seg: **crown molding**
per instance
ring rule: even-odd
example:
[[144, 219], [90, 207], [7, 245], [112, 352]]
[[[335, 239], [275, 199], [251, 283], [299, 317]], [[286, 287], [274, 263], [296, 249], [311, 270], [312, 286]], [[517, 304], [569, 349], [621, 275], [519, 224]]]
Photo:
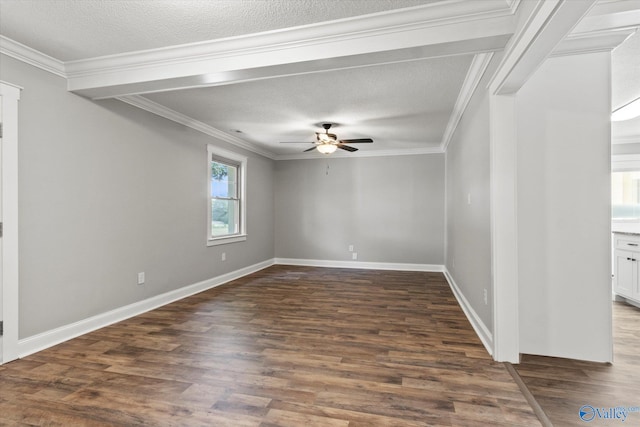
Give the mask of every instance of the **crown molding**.
[[273, 153], [262, 149], [250, 143], [197, 120], [138, 95], [130, 95], [115, 98], [121, 101], [183, 125], [200, 132], [238, 147], [255, 153], [271, 159], [275, 159]]
[[464, 113], [490, 62], [493, 56], [493, 52], [475, 55], [470, 66], [462, 86], [445, 130], [441, 147], [441, 152], [446, 152], [447, 148]]
[[[142, 96], [136, 95], [130, 95], [116, 98], [121, 101], [175, 122], [238, 147], [258, 154], [273, 160], [321, 159], [326, 159], [327, 155], [313, 152], [305, 154], [277, 155], [248, 142], [176, 111], [154, 102]], [[367, 152], [344, 153], [340, 152], [333, 153], [330, 157], [373, 157], [407, 155], [434, 154], [438, 154], [444, 152], [438, 147], [427, 147], [429, 148], [409, 149], [382, 150]]]
[[65, 67], [63, 62], [27, 46], [13, 40], [7, 37], [0, 35], [0, 53], [4, 54], [13, 58], [64, 78], [67, 78]]
[[510, 9], [512, 14], [515, 14], [521, 2], [521, 0], [506, 0], [508, 5]]
[[576, 26], [573, 30], [574, 34], [594, 32], [605, 30], [622, 29], [636, 27], [640, 25], [640, 0], [600, 0], [591, 8], [587, 14]]
[[625, 29], [602, 30], [585, 33], [571, 34], [564, 39], [553, 51], [549, 57], [553, 57], [609, 51], [615, 48], [636, 32], [636, 28], [629, 28]]
[[362, 151], [354, 152], [335, 152], [329, 155], [322, 154], [315, 151], [307, 153], [299, 153], [288, 155], [276, 155], [274, 159], [278, 161], [295, 160], [314, 160], [332, 158], [353, 158], [376, 157], [402, 156], [407, 155], [443, 154], [443, 152], [439, 145], [434, 147], [416, 148], [385, 150]]

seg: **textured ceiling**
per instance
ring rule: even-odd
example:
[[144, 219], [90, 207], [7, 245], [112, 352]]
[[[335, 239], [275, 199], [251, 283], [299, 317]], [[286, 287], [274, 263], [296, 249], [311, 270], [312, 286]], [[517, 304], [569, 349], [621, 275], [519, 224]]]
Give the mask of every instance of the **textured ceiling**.
[[612, 104], [614, 110], [632, 101], [640, 96], [640, 30], [630, 37], [612, 52]]
[[0, 0], [0, 27], [2, 34], [59, 60], [66, 61], [215, 39], [284, 28], [431, 3], [436, 0]]
[[382, 65], [271, 79], [231, 85], [146, 95], [149, 99], [224, 131], [241, 130], [239, 137], [262, 146], [278, 154], [302, 151], [310, 146], [304, 145], [279, 144], [280, 141], [312, 141], [320, 122], [329, 122], [341, 125], [332, 130], [342, 139], [370, 137], [375, 139], [375, 150], [388, 150], [396, 148], [435, 148], [439, 145], [472, 56], [467, 55]]
[[[235, 84], [146, 95], [150, 100], [253, 144], [277, 155], [300, 153], [309, 146], [302, 144], [280, 144], [280, 141], [312, 141], [320, 123], [331, 122], [337, 125], [333, 130], [342, 139], [372, 137], [376, 143], [358, 147], [363, 151], [405, 149], [437, 149], [440, 145], [454, 105], [472, 59], [471, 54], [305, 74]], [[0, 0], [0, 28], [3, 35], [60, 60], [67, 61], [196, 42], [278, 29], [433, 3], [434, 0], [111, 0]]]
[[[372, 137], [376, 143], [358, 146], [364, 151], [383, 151], [409, 149], [432, 149], [440, 145], [461, 87], [472, 59], [471, 55], [453, 55], [449, 52], [437, 58], [295, 75], [220, 86], [145, 95], [148, 99], [278, 155], [296, 154], [308, 147], [303, 144], [280, 144], [280, 141], [311, 141], [322, 122], [336, 123], [335, 133], [342, 139]], [[349, 20], [356, 16], [433, 3], [437, 0], [0, 0], [0, 34], [62, 61], [69, 61], [225, 38], [328, 21]], [[612, 71], [613, 80], [612, 99], [614, 109], [640, 96], [640, 35], [636, 35], [613, 52]], [[612, 124], [614, 139], [640, 135], [640, 119]]]

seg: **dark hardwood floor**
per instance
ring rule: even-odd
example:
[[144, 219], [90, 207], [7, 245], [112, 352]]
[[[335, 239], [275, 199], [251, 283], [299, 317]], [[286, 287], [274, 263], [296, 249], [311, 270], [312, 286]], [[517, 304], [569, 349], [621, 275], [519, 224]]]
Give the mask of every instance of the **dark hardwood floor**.
[[[614, 364], [593, 363], [559, 358], [525, 355], [519, 365], [513, 365], [554, 426], [640, 426], [640, 309], [621, 302], [613, 302]], [[580, 418], [579, 410], [584, 404], [600, 410], [603, 416], [608, 408], [625, 407], [637, 408], [638, 412], [628, 412], [626, 420], [602, 418], [587, 407], [584, 416], [586, 421]]]
[[274, 266], [244, 278], [72, 340], [17, 361], [0, 366], [0, 425], [94, 426], [107, 425], [198, 426], [528, 426], [541, 425], [503, 364], [492, 362], [439, 273], [402, 272]]

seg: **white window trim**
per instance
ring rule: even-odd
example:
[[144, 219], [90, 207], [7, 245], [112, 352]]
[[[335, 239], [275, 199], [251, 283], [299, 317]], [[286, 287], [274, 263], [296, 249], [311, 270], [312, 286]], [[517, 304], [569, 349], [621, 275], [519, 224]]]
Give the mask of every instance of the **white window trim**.
[[[247, 164], [248, 158], [237, 153], [219, 148], [209, 144], [207, 147], [207, 246], [213, 246], [238, 242], [247, 240], [246, 205], [246, 188]], [[239, 176], [240, 186], [239, 190], [240, 206], [240, 228], [239, 233], [227, 236], [215, 237], [211, 237], [211, 225], [212, 221], [211, 214], [211, 167], [210, 163], [213, 156], [227, 159], [239, 163]]]
[[636, 171], [640, 170], [640, 154], [621, 154], [617, 155], [612, 155], [612, 172]]
[[[640, 171], [640, 154], [621, 154], [617, 155], [612, 155], [611, 172], [627, 172]], [[612, 224], [638, 224], [640, 221], [640, 219], [635, 218], [629, 219], [616, 219], [612, 218]]]

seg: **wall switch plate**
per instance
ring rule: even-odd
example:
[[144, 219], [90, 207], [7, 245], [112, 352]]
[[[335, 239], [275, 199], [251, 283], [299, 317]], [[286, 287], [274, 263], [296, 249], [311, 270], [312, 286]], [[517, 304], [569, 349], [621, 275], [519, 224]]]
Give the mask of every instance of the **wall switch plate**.
[[352, 254], [352, 258], [353, 260], [357, 260], [357, 252], [353, 252]]
[[354, 250], [354, 245], [349, 245], [348, 250], [351, 252], [355, 251]]
[[485, 305], [488, 305], [488, 292], [486, 288], [483, 291], [484, 301]]
[[145, 273], [143, 272], [139, 272], [138, 275], [138, 280], [137, 284], [140, 285], [145, 283]]
[[226, 261], [226, 254], [224, 251], [221, 255], [221, 259], [222, 261]]

